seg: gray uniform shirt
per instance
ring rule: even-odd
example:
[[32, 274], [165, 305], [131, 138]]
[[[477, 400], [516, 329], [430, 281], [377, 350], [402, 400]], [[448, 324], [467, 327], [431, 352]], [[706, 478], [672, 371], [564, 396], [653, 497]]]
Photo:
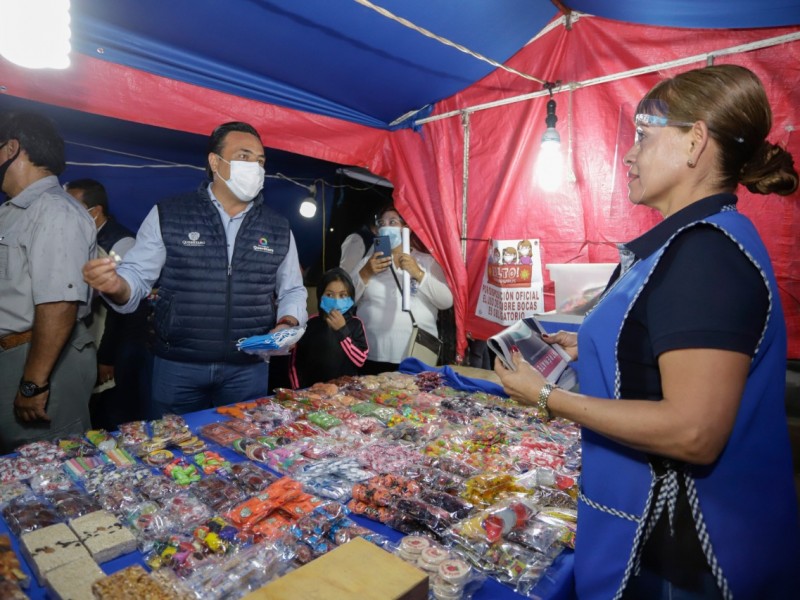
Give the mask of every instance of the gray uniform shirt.
[[56, 176], [48, 176], [30, 185], [18, 195], [0, 206], [0, 337], [12, 333], [26, 331], [32, 329], [35, 305], [63, 301], [79, 301], [78, 318], [89, 315], [91, 290], [83, 280], [81, 267], [96, 254], [96, 228], [88, 212], [70, 195], [61, 189]]

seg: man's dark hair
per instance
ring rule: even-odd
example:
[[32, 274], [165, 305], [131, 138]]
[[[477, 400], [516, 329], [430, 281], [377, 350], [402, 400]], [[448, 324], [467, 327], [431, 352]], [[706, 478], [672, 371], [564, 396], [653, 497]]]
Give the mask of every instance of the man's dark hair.
[[110, 216], [108, 204], [108, 198], [106, 190], [102, 184], [94, 179], [86, 178], [68, 182], [65, 186], [66, 191], [78, 190], [83, 192], [82, 197], [83, 202], [87, 208], [91, 208], [95, 206], [101, 206], [106, 217]]
[[[230, 132], [243, 132], [253, 135], [261, 141], [258, 131], [252, 126], [247, 123], [234, 121], [225, 123], [218, 126], [212, 133], [209, 139], [207, 154], [211, 153], [220, 154], [226, 137]], [[206, 167], [206, 172], [209, 179], [213, 179], [213, 173], [208, 163]]]
[[45, 168], [54, 175], [58, 176], [63, 172], [66, 166], [65, 162], [64, 141], [58, 132], [54, 123], [48, 118], [38, 113], [18, 111], [0, 112], [0, 145], [13, 139], [18, 141], [22, 150], [26, 152], [31, 163], [36, 166]]

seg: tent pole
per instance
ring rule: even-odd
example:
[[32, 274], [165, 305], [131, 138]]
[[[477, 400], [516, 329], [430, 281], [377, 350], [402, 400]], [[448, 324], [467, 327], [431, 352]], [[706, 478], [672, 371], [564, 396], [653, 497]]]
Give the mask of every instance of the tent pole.
[[[645, 66], [630, 70], [578, 82], [572, 82], [559, 91], [574, 90], [607, 83], [680, 66], [686, 66], [695, 63], [707, 62], [714, 57], [743, 53], [784, 44], [800, 41], [800, 32], [794, 32], [731, 47], [708, 51], [703, 53], [652, 65]], [[462, 114], [466, 111], [475, 112], [525, 101], [540, 97], [548, 96], [549, 92], [545, 90], [530, 93], [447, 112], [424, 118], [415, 121], [414, 125], [419, 126], [432, 122], [456, 116]]]
[[462, 222], [461, 245], [462, 259], [466, 266], [467, 258], [467, 239], [468, 235], [467, 226], [468, 192], [469, 170], [470, 123], [470, 112], [464, 111], [461, 116], [463, 137], [462, 180]]

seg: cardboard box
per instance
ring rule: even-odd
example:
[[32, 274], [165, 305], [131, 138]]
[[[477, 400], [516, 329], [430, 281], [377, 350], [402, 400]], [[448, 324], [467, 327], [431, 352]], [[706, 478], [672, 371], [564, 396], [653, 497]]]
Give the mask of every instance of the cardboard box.
[[245, 596], [245, 600], [356, 600], [428, 600], [428, 577], [426, 573], [388, 552], [361, 538], [356, 538], [347, 543], [253, 592]]
[[547, 264], [546, 266], [555, 285], [555, 306], [557, 312], [568, 314], [585, 314], [593, 304], [592, 300], [603, 291], [617, 263], [571, 263], [567, 264]]

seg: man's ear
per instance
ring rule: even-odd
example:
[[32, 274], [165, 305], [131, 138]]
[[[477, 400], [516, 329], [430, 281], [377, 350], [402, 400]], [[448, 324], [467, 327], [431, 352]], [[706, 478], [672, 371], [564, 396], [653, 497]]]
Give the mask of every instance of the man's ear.
[[212, 172], [213, 173], [217, 173], [219, 164], [220, 157], [214, 152], [209, 153], [207, 158], [209, 166]]

